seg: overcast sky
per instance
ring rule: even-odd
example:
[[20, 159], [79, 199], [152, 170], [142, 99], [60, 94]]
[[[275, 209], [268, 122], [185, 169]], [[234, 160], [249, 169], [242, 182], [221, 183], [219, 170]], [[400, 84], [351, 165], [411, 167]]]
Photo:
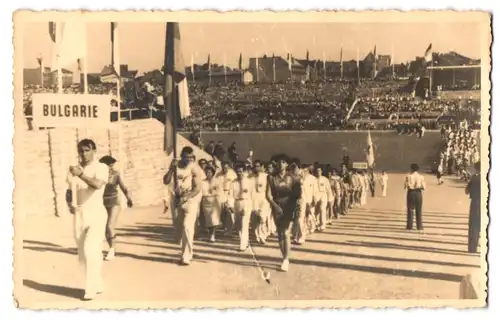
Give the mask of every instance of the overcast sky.
[[[188, 65], [193, 54], [195, 63], [206, 63], [209, 52], [212, 62], [222, 64], [226, 55], [227, 66], [237, 67], [240, 51], [243, 55], [243, 65], [247, 66], [249, 57], [273, 53], [284, 56], [290, 51], [295, 58], [304, 58], [308, 49], [311, 59], [322, 59], [324, 51], [327, 60], [339, 60], [340, 50], [343, 46], [344, 60], [356, 59], [356, 53], [358, 45], [361, 59], [377, 45], [377, 54], [391, 54], [394, 46], [394, 55], [396, 63], [405, 62], [423, 54], [429, 43], [433, 43], [433, 52], [447, 52], [453, 50], [471, 58], [480, 58], [480, 51], [479, 23], [415, 23], [227, 23], [180, 23], [182, 49], [185, 61]], [[162, 67], [165, 41], [165, 23], [142, 23], [128, 22], [119, 24], [120, 49], [119, 55], [122, 64], [128, 64], [130, 69], [137, 69], [142, 72]], [[111, 62], [110, 23], [98, 22], [87, 24], [88, 62], [88, 70], [92, 73], [100, 72], [103, 66]], [[24, 68], [38, 68], [37, 58], [40, 54], [49, 67], [51, 58], [51, 42], [48, 30], [48, 23], [35, 22], [26, 24], [24, 36]]]

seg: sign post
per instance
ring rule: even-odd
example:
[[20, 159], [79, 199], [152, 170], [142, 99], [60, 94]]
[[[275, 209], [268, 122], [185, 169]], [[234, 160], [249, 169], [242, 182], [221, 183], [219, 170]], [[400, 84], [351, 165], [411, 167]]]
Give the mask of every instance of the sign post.
[[[42, 94], [34, 94], [32, 98], [33, 104], [33, 121], [37, 126], [49, 128], [66, 127], [74, 128], [83, 127], [108, 127], [110, 123], [110, 119], [111, 103], [112, 97], [108, 95], [92, 95], [86, 94], [82, 95], [62, 94]], [[71, 179], [72, 201], [72, 206], [77, 207], [76, 186], [76, 179]], [[79, 158], [74, 156], [74, 145], [71, 150], [71, 159]]]
[[96, 95], [46, 94], [33, 94], [33, 119], [37, 126], [42, 127], [108, 127], [110, 122], [111, 101], [112, 97], [108, 95]]

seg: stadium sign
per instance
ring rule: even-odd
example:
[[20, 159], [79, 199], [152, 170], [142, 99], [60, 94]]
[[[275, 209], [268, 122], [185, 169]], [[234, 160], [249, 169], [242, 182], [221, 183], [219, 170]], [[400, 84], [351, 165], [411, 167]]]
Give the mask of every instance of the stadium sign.
[[368, 169], [368, 163], [366, 162], [353, 162], [352, 168], [353, 167], [355, 169]]
[[105, 127], [109, 126], [110, 120], [111, 103], [112, 97], [108, 95], [94, 95], [72, 94], [34, 94], [32, 99], [33, 105], [33, 120], [37, 127]]

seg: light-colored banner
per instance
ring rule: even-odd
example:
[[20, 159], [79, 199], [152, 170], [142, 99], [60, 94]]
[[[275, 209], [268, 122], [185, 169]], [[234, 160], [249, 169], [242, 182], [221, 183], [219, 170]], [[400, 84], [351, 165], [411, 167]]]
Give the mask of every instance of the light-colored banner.
[[367, 162], [353, 162], [353, 166], [351, 166], [355, 169], [368, 169], [368, 165]]
[[73, 94], [34, 94], [32, 98], [33, 106], [33, 121], [37, 127], [109, 127], [110, 121], [111, 101], [113, 97], [109, 95], [95, 95]]

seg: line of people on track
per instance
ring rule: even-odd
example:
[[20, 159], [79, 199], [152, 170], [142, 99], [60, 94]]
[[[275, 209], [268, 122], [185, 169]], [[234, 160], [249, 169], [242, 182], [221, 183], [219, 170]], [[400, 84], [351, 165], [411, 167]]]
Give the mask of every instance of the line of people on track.
[[477, 145], [476, 134], [465, 122], [460, 127], [453, 130], [449, 128], [447, 133], [442, 131], [442, 137], [446, 139], [442, 150], [440, 153], [440, 157], [437, 170], [437, 176], [439, 185], [443, 183], [442, 177], [445, 171], [449, 175], [456, 174], [462, 181], [468, 181], [471, 176], [469, 169], [471, 165], [479, 161], [479, 146]]
[[[164, 179], [164, 185], [176, 185], [176, 189], [168, 192], [165, 202], [167, 210], [172, 205], [172, 214], [177, 237], [181, 244], [181, 265], [189, 265], [193, 258], [194, 238], [205, 238], [212, 243], [217, 241], [216, 230], [221, 229], [227, 238], [237, 233], [239, 237], [239, 250], [243, 252], [249, 247], [251, 238], [263, 246], [271, 235], [277, 235], [283, 255], [282, 271], [287, 271], [289, 265], [288, 256], [291, 242], [297, 245], [303, 245], [311, 234], [322, 231], [337, 218], [348, 213], [349, 209], [366, 205], [368, 196], [374, 197], [376, 185], [380, 184], [382, 196], [387, 194], [388, 175], [384, 172], [378, 174], [371, 170], [351, 169], [347, 163], [342, 163], [340, 171], [329, 165], [311, 164], [301, 164], [299, 159], [291, 159], [285, 155], [277, 155], [265, 163], [257, 159], [251, 163], [241, 162], [232, 163], [223, 162], [218, 167], [215, 161], [203, 159], [196, 161], [193, 149], [186, 146], [182, 151], [180, 161], [173, 161]], [[173, 184], [175, 173], [177, 181]]]

